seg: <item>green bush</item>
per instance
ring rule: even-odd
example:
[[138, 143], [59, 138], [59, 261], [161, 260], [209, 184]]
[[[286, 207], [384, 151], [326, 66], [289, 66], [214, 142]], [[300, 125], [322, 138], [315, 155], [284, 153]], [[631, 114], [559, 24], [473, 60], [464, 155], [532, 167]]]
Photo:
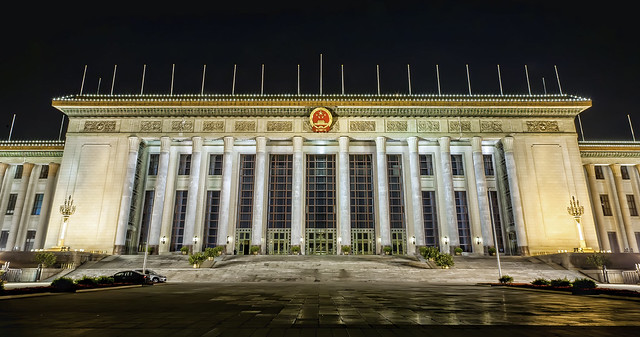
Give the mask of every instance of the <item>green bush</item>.
[[604, 254], [600, 253], [596, 253], [587, 257], [586, 262], [598, 268], [600, 268], [607, 263], [607, 261]]
[[212, 258], [216, 256], [215, 253], [215, 249], [212, 247], [206, 247], [204, 253], [207, 258]]
[[198, 252], [190, 255], [188, 260], [190, 265], [199, 265], [206, 260], [206, 258], [205, 254], [201, 252]]
[[457, 247], [454, 249], [454, 253], [458, 255], [462, 253], [463, 251], [463, 249], [459, 247]]
[[0, 292], [1, 294], [4, 290], [4, 281], [0, 280]]
[[259, 245], [252, 245], [250, 248], [250, 253], [256, 255], [260, 252], [261, 248]]
[[440, 253], [438, 248], [436, 247], [424, 247], [425, 249], [423, 254], [424, 258], [429, 259], [435, 259]]
[[488, 249], [488, 253], [491, 255], [495, 255], [496, 253], [496, 249], [493, 247], [489, 247]]
[[113, 284], [114, 282], [114, 281], [113, 277], [107, 276], [101, 276], [97, 278], [96, 279], [96, 283], [102, 285], [109, 284]]
[[299, 245], [294, 245], [292, 246], [291, 247], [291, 252], [294, 254], [299, 254], [301, 249]]
[[552, 283], [548, 280], [543, 278], [538, 278], [531, 282], [531, 284], [536, 285], [540, 285], [547, 286], [551, 284]]
[[442, 254], [438, 254], [435, 258], [435, 262], [437, 266], [444, 267], [450, 267], [454, 265], [453, 257], [449, 254], [446, 253]]
[[187, 254], [189, 251], [189, 247], [187, 246], [182, 246], [180, 249], [180, 250], [183, 254]]
[[550, 281], [550, 285], [556, 287], [567, 287], [572, 285], [570, 281], [565, 277], [564, 279], [554, 279]]
[[390, 246], [384, 246], [383, 248], [383, 252], [388, 255], [391, 254], [392, 250], [392, 247]]
[[508, 275], [504, 275], [498, 279], [501, 284], [508, 284], [512, 283], [514, 279], [510, 276]]
[[343, 253], [347, 253], [347, 254], [351, 252], [351, 246], [349, 245], [343, 245], [341, 248], [341, 249]]
[[596, 283], [591, 279], [587, 278], [580, 278], [574, 280], [573, 285], [574, 288], [583, 289], [593, 289], [597, 287]]
[[61, 292], [75, 292], [75, 285], [73, 279], [65, 277], [61, 277], [52, 281], [51, 285], [56, 291]]
[[81, 285], [93, 286], [97, 284], [97, 280], [95, 278], [91, 277], [85, 275], [74, 283]]
[[37, 254], [36, 252], [34, 259], [37, 263], [42, 265], [44, 267], [49, 267], [55, 264], [57, 259], [55, 255], [53, 253], [49, 252], [38, 252]]

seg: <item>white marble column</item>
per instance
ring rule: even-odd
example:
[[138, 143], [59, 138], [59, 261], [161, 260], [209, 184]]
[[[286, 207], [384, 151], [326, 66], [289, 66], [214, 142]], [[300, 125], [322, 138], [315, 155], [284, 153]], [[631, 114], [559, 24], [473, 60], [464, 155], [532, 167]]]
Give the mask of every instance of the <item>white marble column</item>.
[[515, 224], [517, 237], [518, 253], [521, 255], [529, 255], [529, 250], [522, 205], [517, 175], [516, 165], [513, 150], [513, 144], [514, 140], [513, 137], [504, 137], [502, 140], [509, 185], [511, 198], [512, 208]]
[[127, 165], [123, 185], [118, 220], [116, 231], [115, 246], [114, 244], [113, 254], [126, 254], [126, 236], [132, 200], [132, 194], [134, 186], [135, 174], [140, 140], [141, 139], [135, 136], [128, 137], [128, 152]]
[[228, 234], [230, 206], [231, 198], [231, 182], [233, 174], [233, 160], [234, 138], [230, 136], [224, 137], [224, 152], [223, 159], [222, 182], [220, 197], [220, 202], [218, 228], [218, 246], [227, 246], [227, 254], [229, 250], [227, 239]]
[[612, 250], [611, 246], [609, 242], [605, 222], [604, 216], [600, 199], [600, 194], [597, 185], [595, 175], [595, 165], [591, 164], [587, 164], [585, 167], [587, 172], [586, 176], [589, 186], [592, 207], [594, 211], [596, 220], [596, 227], [599, 238], [599, 244], [601, 249], [606, 251], [608, 250]]
[[420, 167], [418, 149], [418, 137], [409, 137], [407, 139], [409, 154], [410, 178], [411, 187], [410, 185], [413, 211], [413, 218], [415, 242], [415, 246], [425, 246], [424, 219], [422, 200], [422, 195], [420, 175]]
[[[350, 191], [350, 169], [349, 146], [350, 141], [349, 137], [344, 136], [339, 138], [339, 183], [338, 187], [339, 195], [339, 221], [341, 241], [341, 245], [347, 246], [351, 246], [351, 232]], [[341, 252], [341, 248], [337, 251]]]
[[187, 203], [185, 223], [183, 239], [183, 246], [189, 247], [189, 251], [193, 253], [194, 247], [193, 242], [195, 226], [197, 204], [200, 182], [200, 174], [202, 158], [202, 144], [203, 142], [202, 137], [192, 137], [192, 149], [190, 169], [189, 184], [187, 196]]
[[488, 199], [488, 191], [484, 168], [484, 160], [482, 150], [482, 137], [472, 137], [472, 152], [474, 171], [475, 175], [478, 204], [484, 253], [487, 254], [489, 247], [494, 246], [492, 223], [489, 200]]
[[5, 175], [7, 168], [9, 168], [10, 165], [6, 163], [0, 163], [0, 195], [2, 195], [2, 188], [4, 185], [4, 181]]
[[[4, 228], [3, 227], [4, 219], [4, 214], [6, 213], [7, 203], [7, 198], [3, 198], [5, 195], [5, 190], [4, 185], [8, 185], [8, 181], [5, 181], [6, 175], [6, 170], [11, 166], [6, 163], [0, 163], [0, 229]], [[8, 193], [7, 196], [8, 198]]]
[[440, 226], [440, 231], [442, 238], [447, 237], [449, 242], [448, 248], [443, 243], [441, 246], [441, 251], [448, 253], [452, 253], [455, 248], [459, 246], [459, 240], [457, 224], [457, 217], [453, 181], [451, 162], [450, 139], [449, 137], [440, 137], [439, 139], [441, 166], [441, 172], [442, 186], [444, 191], [446, 210], [446, 223]]
[[171, 139], [168, 137], [160, 137], [161, 145], [159, 158], [158, 169], [154, 193], [154, 201], [151, 220], [149, 240], [149, 247], [152, 248], [152, 252], [157, 253], [159, 248], [163, 214], [168, 172], [170, 150], [171, 146]]
[[291, 245], [300, 245], [301, 252], [305, 253], [304, 245], [302, 239], [304, 237], [303, 214], [303, 176], [304, 170], [302, 146], [303, 148], [303, 141], [302, 137], [297, 136], [293, 138], [293, 166], [292, 189], [292, 208], [291, 231]]
[[42, 203], [40, 215], [39, 216], [38, 225], [34, 242], [34, 249], [43, 249], [47, 233], [49, 221], [49, 216], [51, 212], [53, 197], [54, 192], [55, 194], [55, 183], [57, 179], [57, 174], [60, 164], [56, 163], [49, 163], [48, 175]]
[[17, 241], [20, 229], [19, 227], [25, 202], [26, 193], [28, 188], [31, 174], [34, 164], [32, 163], [23, 163], [23, 171], [21, 179], [20, 189], [18, 193], [15, 206], [10, 229], [6, 246], [6, 251], [14, 250], [14, 248], [21, 246]]
[[264, 218], [265, 190], [266, 162], [266, 137], [262, 136], [256, 138], [256, 150], [255, 173], [254, 185], [253, 206], [252, 232], [251, 235], [251, 244], [255, 246], [261, 246], [261, 250], [264, 254], [266, 250], [263, 244]]
[[385, 246], [391, 245], [390, 221], [389, 214], [388, 176], [387, 168], [386, 139], [385, 137], [377, 137], [375, 141], [376, 143], [376, 157], [377, 171], [378, 205], [380, 224], [380, 238], [382, 247], [377, 248], [380, 249]]
[[638, 252], [635, 242], [635, 235], [631, 223], [631, 219], [627, 203], [626, 195], [624, 191], [620, 164], [611, 164], [609, 166], [613, 175], [617, 199], [618, 199], [618, 207], [614, 207], [620, 211], [621, 217], [622, 218], [620, 230], [623, 248], [627, 250], [631, 249], [635, 252]]

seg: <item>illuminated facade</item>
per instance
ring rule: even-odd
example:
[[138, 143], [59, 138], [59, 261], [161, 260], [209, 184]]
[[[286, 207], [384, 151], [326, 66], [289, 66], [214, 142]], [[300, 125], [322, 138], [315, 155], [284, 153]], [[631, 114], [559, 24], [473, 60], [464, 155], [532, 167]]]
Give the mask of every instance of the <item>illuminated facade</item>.
[[[248, 254], [251, 246], [259, 246], [261, 254], [290, 254], [292, 246], [300, 246], [302, 254], [341, 254], [343, 245], [351, 247], [351, 254], [381, 254], [383, 246], [391, 246], [394, 254], [413, 254], [419, 246], [436, 246], [447, 253], [458, 247], [470, 254], [485, 254], [492, 245], [507, 254], [540, 254], [581, 248], [581, 234], [587, 249], [612, 249], [613, 232], [619, 250], [637, 250], [640, 228], [635, 201], [640, 197], [638, 169], [640, 151], [630, 144], [578, 143], [573, 118], [592, 105], [590, 100], [568, 95], [521, 96], [355, 95], [243, 95], [133, 96], [87, 95], [55, 98], [52, 105], [70, 117], [65, 144], [57, 144], [56, 155], [38, 157], [37, 163], [60, 163], [54, 186], [34, 178], [38, 170], [31, 170], [28, 186], [11, 179], [15, 164], [37, 162], [16, 154], [0, 166], [4, 173], [1, 206], [8, 206], [10, 194], [28, 205], [34, 197], [21, 197], [21, 190], [41, 191], [54, 210], [71, 194], [78, 208], [62, 234], [62, 215], [49, 209], [36, 220], [25, 216], [18, 222], [19, 234], [3, 247], [30, 248], [22, 244], [25, 231], [46, 232], [41, 243], [35, 239], [33, 249], [55, 247], [64, 233], [66, 247], [130, 254], [143, 250], [147, 241], [154, 252], [165, 253], [179, 250], [183, 245], [198, 251], [210, 246], [227, 245], [227, 253]], [[586, 207], [579, 227], [566, 210], [573, 195]], [[11, 239], [16, 215], [5, 214], [2, 233]], [[601, 195], [610, 195], [611, 216], [599, 214]], [[592, 179], [592, 170], [605, 164], [605, 179]], [[631, 178], [617, 179], [620, 167], [625, 167]]]

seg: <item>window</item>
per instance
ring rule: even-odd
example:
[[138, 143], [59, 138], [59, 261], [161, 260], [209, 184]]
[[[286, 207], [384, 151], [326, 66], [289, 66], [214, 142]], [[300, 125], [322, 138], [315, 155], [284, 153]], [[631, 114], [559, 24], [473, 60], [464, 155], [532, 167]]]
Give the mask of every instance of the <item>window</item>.
[[616, 232], [607, 232], [610, 246], [613, 253], [620, 253], [620, 249], [618, 241]]
[[292, 183], [293, 155], [287, 154], [277, 154], [271, 155], [269, 183], [269, 211], [267, 228], [291, 228], [292, 196]]
[[10, 215], [14, 214], [17, 198], [17, 194], [10, 194], [7, 208], [5, 215]]
[[179, 251], [183, 245], [184, 230], [186, 219], [186, 209], [187, 205], [188, 191], [184, 190], [177, 190], [176, 192], [174, 212], [170, 248], [171, 251]]
[[40, 215], [42, 205], [44, 194], [36, 194], [35, 197], [33, 206], [32, 210], [31, 215]]
[[426, 246], [435, 247], [439, 247], [439, 237], [437, 224], [435, 191], [422, 191], [422, 198], [423, 210], [424, 222], [425, 242]]
[[153, 176], [158, 174], [159, 156], [159, 154], [150, 154], [149, 161], [148, 174], [149, 176]]
[[246, 154], [240, 156], [240, 164], [238, 195], [238, 204], [237, 208], [238, 212], [236, 228], [252, 229], [253, 206], [255, 163], [255, 154]]
[[205, 243], [206, 247], [214, 247], [217, 245], [218, 237], [219, 203], [220, 203], [220, 191], [207, 191], [206, 211], [205, 226]]
[[7, 230], [0, 232], [0, 251], [2, 250], [6, 250], [6, 246], [7, 244], [9, 231], [5, 231]]
[[465, 252], [471, 252], [472, 250], [471, 234], [469, 221], [469, 217], [467, 205], [466, 191], [455, 191], [455, 201], [457, 218], [457, 222], [459, 241], [460, 248]]
[[[307, 155], [306, 176], [306, 191], [307, 209], [306, 216], [307, 228], [320, 229], [331, 229], [336, 228], [336, 184], [335, 180], [336, 174], [336, 163], [334, 155]], [[327, 251], [334, 251], [332, 248]]]
[[433, 174], [433, 166], [432, 155], [428, 154], [424, 155], [420, 155], [419, 157], [420, 161], [420, 175], [425, 176], [432, 176]]
[[505, 253], [504, 244], [503, 234], [502, 227], [502, 223], [500, 215], [500, 210], [498, 200], [498, 196], [497, 191], [488, 191], [488, 196], [490, 205], [490, 209], [491, 215], [493, 219], [493, 224], [495, 228], [496, 239], [497, 243], [497, 248], [500, 253]]
[[143, 253], [146, 247], [147, 240], [147, 236], [149, 232], [154, 199], [154, 190], [149, 191], [145, 191], [144, 201], [141, 221], [139, 237], [139, 241], [138, 242], [139, 246], [138, 251]]
[[612, 216], [612, 213], [608, 196], [609, 195], [603, 194], [599, 196], [601, 197], [600, 198], [603, 214], [605, 216]]
[[46, 179], [48, 178], [49, 166], [50, 165], [42, 165], [39, 177], [39, 179]]
[[350, 188], [351, 228], [362, 229], [375, 229], [375, 223], [373, 186], [372, 169], [372, 156], [368, 154], [358, 154], [356, 155], [350, 155]]
[[209, 170], [208, 174], [211, 175], [222, 175], [223, 161], [223, 155], [219, 154], [212, 154], [210, 155], [209, 164]]
[[26, 236], [24, 247], [24, 251], [30, 251], [33, 249], [35, 241], [36, 231], [34, 230], [28, 230]]
[[191, 154], [180, 154], [178, 171], [178, 175], [188, 175], [190, 174]]
[[484, 168], [485, 176], [491, 177], [495, 175], [493, 163], [492, 155], [488, 154], [490, 155], [483, 155]]
[[462, 176], [464, 175], [464, 171], [462, 155], [451, 155], [451, 165], [452, 175], [455, 176]]
[[636, 206], [635, 199], [634, 195], [626, 195], [627, 202], [629, 210], [631, 216], [638, 216], [638, 211]]
[[605, 179], [604, 178], [603, 169], [602, 171], [602, 166], [594, 166], [595, 171], [595, 175], [596, 179], [601, 180]]
[[16, 167], [15, 176], [14, 174], [14, 179], [21, 179], [23, 174], [23, 165], [17, 165]]
[[621, 172], [621, 176], [623, 180], [629, 180], [630, 178], [627, 166], [621, 166], [620, 168]]
[[404, 216], [404, 197], [402, 185], [403, 180], [402, 173], [402, 159], [401, 155], [387, 155], [388, 184], [389, 204], [389, 208], [390, 228], [403, 229], [405, 221]]

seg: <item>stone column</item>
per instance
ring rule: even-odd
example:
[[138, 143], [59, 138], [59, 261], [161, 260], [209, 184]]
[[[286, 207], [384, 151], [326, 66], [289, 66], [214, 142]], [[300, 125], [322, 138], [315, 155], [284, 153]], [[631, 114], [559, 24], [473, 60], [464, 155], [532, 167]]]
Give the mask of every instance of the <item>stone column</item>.
[[425, 246], [424, 220], [420, 174], [420, 167], [418, 151], [418, 137], [409, 137], [407, 139], [409, 154], [410, 178], [411, 187], [410, 185], [413, 210], [413, 220], [414, 226], [415, 246]]
[[518, 252], [521, 255], [529, 255], [528, 243], [526, 233], [521, 199], [516, 169], [516, 165], [513, 150], [513, 137], [504, 137], [502, 141], [504, 152], [509, 185], [510, 189], [512, 208], [515, 224], [517, 236]]
[[446, 224], [440, 226], [442, 238], [447, 237], [449, 242], [449, 247], [446, 247], [443, 243], [441, 246], [441, 251], [448, 253], [452, 253], [455, 248], [459, 246], [459, 239], [457, 225], [457, 218], [453, 180], [451, 162], [450, 141], [450, 137], [440, 137], [439, 141], [441, 162], [441, 170], [442, 184], [444, 192], [446, 209]]
[[599, 238], [599, 244], [601, 249], [606, 251], [612, 249], [609, 242], [605, 222], [604, 216], [600, 200], [600, 194], [597, 187], [595, 176], [595, 165], [591, 164], [587, 164], [585, 167], [587, 172], [586, 176], [591, 194], [592, 206], [595, 213], [596, 221], [596, 227]]
[[488, 197], [488, 191], [484, 168], [484, 160], [482, 152], [482, 137], [472, 137], [472, 153], [474, 170], [476, 182], [476, 186], [478, 201], [478, 205], [480, 217], [481, 231], [483, 239], [483, 249], [486, 255], [488, 252], [488, 248], [494, 245], [493, 234], [492, 228], [493, 224], [491, 217], [490, 207]]
[[169, 137], [161, 137], [161, 146], [154, 195], [154, 201], [151, 220], [149, 239], [149, 246], [153, 253], [157, 253], [159, 249], [162, 220], [167, 181], [171, 140]]
[[42, 203], [40, 216], [34, 242], [34, 249], [43, 249], [47, 233], [54, 192], [55, 192], [55, 183], [57, 179], [57, 174], [60, 164], [56, 163], [49, 163], [49, 168], [47, 180]]
[[[224, 152], [223, 159], [222, 182], [220, 197], [220, 202], [218, 228], [218, 246], [227, 246], [227, 238], [228, 234], [230, 206], [231, 198], [231, 182], [233, 174], [233, 160], [234, 138], [230, 136], [224, 137]], [[227, 247], [227, 251], [228, 253], [229, 247]]]
[[10, 165], [6, 163], [0, 163], [0, 196], [2, 193], [2, 186], [4, 186], [4, 180], [5, 174], [7, 169]]
[[[339, 138], [339, 169], [338, 173], [339, 177], [339, 183], [338, 187], [339, 195], [339, 221], [341, 241], [341, 245], [351, 246], [351, 229], [350, 196], [350, 169], [349, 146], [350, 141], [349, 137], [344, 136]], [[342, 250], [338, 247], [339, 255]]]
[[252, 245], [261, 246], [261, 250], [263, 253], [266, 251], [263, 245], [263, 229], [264, 231], [263, 221], [265, 194], [266, 158], [266, 137], [262, 136], [256, 138], [256, 150], [255, 173], [254, 187], [253, 204], [253, 214], [251, 239]]
[[0, 163], [0, 230], [3, 226], [4, 220], [4, 216], [6, 212], [7, 203], [7, 199], [2, 197], [5, 195], [4, 187], [7, 182], [5, 182], [5, 175], [6, 171], [10, 166], [9, 164], [5, 163]]
[[302, 137], [297, 136], [293, 138], [293, 166], [292, 189], [292, 209], [291, 232], [291, 245], [300, 245], [301, 252], [305, 253], [304, 245], [301, 239], [304, 237], [303, 214], [303, 176], [304, 170], [302, 146], [303, 148], [303, 141]]
[[17, 195], [16, 204], [15, 206], [10, 229], [6, 246], [6, 251], [14, 250], [14, 248], [21, 246], [16, 241], [18, 237], [19, 227], [25, 202], [26, 193], [29, 185], [30, 177], [34, 164], [32, 163], [23, 163], [23, 171], [21, 179], [20, 189]]
[[637, 245], [634, 244], [635, 236], [631, 223], [631, 219], [627, 203], [626, 195], [624, 191], [623, 183], [621, 175], [620, 164], [610, 164], [610, 168], [613, 175], [617, 199], [618, 199], [616, 210], [619, 210], [622, 218], [620, 232], [623, 246], [625, 250], [633, 249], [634, 252], [638, 252]]
[[192, 137], [192, 149], [190, 169], [189, 184], [187, 196], [187, 203], [185, 223], [183, 239], [183, 246], [187, 246], [190, 252], [194, 251], [193, 239], [194, 237], [195, 223], [197, 204], [197, 200], [200, 182], [200, 173], [202, 158], [202, 144], [203, 142], [202, 137]]
[[377, 137], [375, 141], [376, 143], [377, 180], [378, 196], [378, 205], [380, 224], [380, 235], [381, 243], [382, 247], [391, 245], [390, 223], [389, 212], [388, 180], [386, 146], [386, 137]]
[[128, 154], [126, 171], [124, 179], [117, 226], [116, 231], [115, 243], [113, 251], [113, 254], [121, 255], [126, 253], [126, 237], [132, 199], [132, 195], [134, 184], [136, 168], [140, 140], [141, 139], [135, 136], [128, 137]]

